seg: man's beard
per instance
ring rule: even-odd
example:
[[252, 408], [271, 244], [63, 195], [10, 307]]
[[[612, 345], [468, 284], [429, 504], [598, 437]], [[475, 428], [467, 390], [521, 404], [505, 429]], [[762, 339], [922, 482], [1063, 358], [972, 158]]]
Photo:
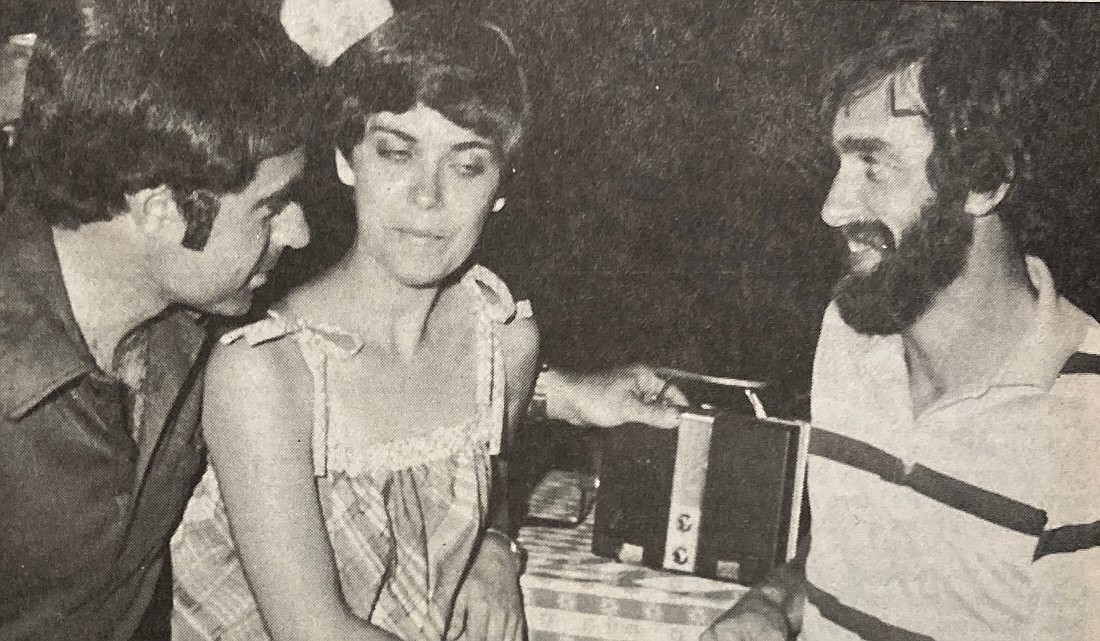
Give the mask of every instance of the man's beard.
[[921, 207], [920, 219], [903, 231], [896, 245], [889, 229], [880, 221], [862, 221], [843, 226], [841, 230], [845, 237], [881, 247], [881, 258], [872, 271], [860, 273], [853, 267], [834, 287], [834, 299], [843, 320], [859, 333], [873, 335], [885, 335], [898, 333], [908, 328], [928, 310], [937, 295], [957, 278], [966, 265], [968, 252], [973, 236], [973, 220], [963, 209], [963, 202], [936, 200]]

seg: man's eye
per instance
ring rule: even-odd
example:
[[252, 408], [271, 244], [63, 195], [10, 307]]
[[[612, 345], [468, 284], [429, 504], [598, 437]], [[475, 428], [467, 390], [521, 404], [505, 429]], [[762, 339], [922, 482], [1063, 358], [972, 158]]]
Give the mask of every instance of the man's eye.
[[877, 181], [881, 178], [882, 166], [878, 159], [873, 154], [865, 154], [860, 156], [860, 160], [864, 166], [864, 172], [866, 177], [870, 180]]

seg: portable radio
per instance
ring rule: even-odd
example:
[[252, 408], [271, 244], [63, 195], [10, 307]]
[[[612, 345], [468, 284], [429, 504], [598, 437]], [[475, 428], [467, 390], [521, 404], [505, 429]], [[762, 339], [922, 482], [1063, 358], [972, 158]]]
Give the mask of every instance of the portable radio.
[[633, 424], [605, 431], [592, 552], [622, 561], [750, 585], [764, 577], [771, 568], [794, 557], [802, 509], [810, 424], [769, 418], [755, 392], [763, 383], [711, 377], [674, 370], [661, 370], [662, 375], [740, 388], [751, 403], [751, 413], [702, 406], [684, 409], [678, 429], [671, 430]]

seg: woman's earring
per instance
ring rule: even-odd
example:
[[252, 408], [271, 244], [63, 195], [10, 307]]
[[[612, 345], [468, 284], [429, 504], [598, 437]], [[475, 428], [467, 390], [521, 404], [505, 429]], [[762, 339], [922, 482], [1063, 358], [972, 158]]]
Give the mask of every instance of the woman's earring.
[[494, 213], [498, 213], [504, 209], [506, 202], [506, 198], [499, 198], [495, 200], [492, 210]]
[[349, 187], [354, 186], [356, 180], [354, 171], [343, 153], [338, 148], [335, 152], [335, 159], [337, 174], [340, 182]]

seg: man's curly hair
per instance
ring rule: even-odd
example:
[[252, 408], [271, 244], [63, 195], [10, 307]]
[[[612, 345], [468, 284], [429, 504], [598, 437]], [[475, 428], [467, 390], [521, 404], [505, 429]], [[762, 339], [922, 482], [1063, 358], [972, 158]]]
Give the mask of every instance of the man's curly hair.
[[39, 39], [28, 70], [24, 115], [16, 150], [16, 163], [27, 197], [41, 201], [41, 209], [53, 225], [69, 228], [114, 217], [125, 207], [125, 195], [165, 184], [173, 190], [188, 224], [184, 245], [197, 250], [204, 245], [217, 210], [217, 195], [235, 191], [247, 185], [261, 160], [295, 149], [307, 139], [312, 123], [311, 90], [315, 73], [307, 58], [288, 41], [277, 22], [257, 19], [201, 23], [196, 20], [172, 22], [163, 17], [138, 29], [132, 12], [126, 20], [107, 21], [94, 14], [67, 31], [58, 28], [52, 37]]
[[[873, 45], [849, 57], [828, 80], [822, 114], [831, 123], [839, 110], [846, 107], [887, 78], [920, 62], [920, 93], [925, 109], [921, 115], [934, 137], [934, 147], [926, 164], [929, 183], [942, 198], [961, 199], [971, 192], [988, 193], [1007, 183], [1010, 187], [999, 211], [1003, 216], [1019, 184], [1031, 178], [1030, 138], [1042, 121], [1041, 92], [1049, 74], [1059, 40], [1049, 22], [1001, 7], [919, 7], [906, 8], [876, 39]], [[1014, 232], [1018, 232], [1009, 216], [1005, 221]]]

